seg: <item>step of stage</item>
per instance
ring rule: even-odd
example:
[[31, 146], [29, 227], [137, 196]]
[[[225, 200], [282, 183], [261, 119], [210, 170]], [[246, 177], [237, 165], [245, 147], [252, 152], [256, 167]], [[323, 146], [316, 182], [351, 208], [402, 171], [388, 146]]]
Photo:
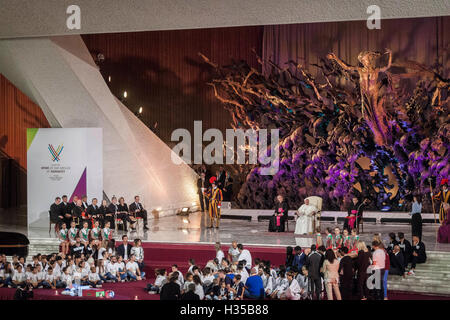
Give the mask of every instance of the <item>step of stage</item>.
[[422, 264], [416, 264], [415, 275], [403, 277], [399, 276], [389, 276], [388, 281], [388, 289], [391, 290], [409, 292], [433, 294], [450, 295], [450, 285], [448, 285], [450, 278], [450, 252], [427, 252], [427, 262]]

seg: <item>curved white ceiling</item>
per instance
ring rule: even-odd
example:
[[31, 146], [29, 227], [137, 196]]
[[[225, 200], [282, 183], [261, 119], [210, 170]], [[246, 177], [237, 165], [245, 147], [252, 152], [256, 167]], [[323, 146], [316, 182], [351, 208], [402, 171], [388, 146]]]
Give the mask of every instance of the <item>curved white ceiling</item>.
[[[439, 16], [450, 15], [450, 1], [445, 0], [299, 0], [152, 0], [13, 0], [0, 0], [0, 38], [32, 37], [77, 34], [162, 30], [261, 25], [337, 21], [364, 20], [369, 16], [366, 12], [368, 6], [375, 4], [381, 8], [381, 19]], [[69, 30], [66, 26], [66, 7], [75, 3], [81, 8], [81, 30]]]

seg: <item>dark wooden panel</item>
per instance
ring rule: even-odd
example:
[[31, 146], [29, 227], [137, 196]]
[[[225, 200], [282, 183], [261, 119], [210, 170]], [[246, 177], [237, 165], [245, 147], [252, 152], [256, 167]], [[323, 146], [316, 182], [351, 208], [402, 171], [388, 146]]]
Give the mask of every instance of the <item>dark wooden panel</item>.
[[223, 130], [230, 127], [231, 117], [214, 97], [211, 88], [206, 83], [211, 79], [208, 70], [198, 55], [201, 52], [219, 64], [229, 64], [233, 60], [248, 60], [253, 67], [259, 67], [253, 49], [261, 56], [263, 27], [245, 27], [187, 30], [108, 34], [84, 35], [83, 39], [89, 50], [95, 55], [100, 52], [104, 54], [106, 60], [101, 65], [101, 71], [106, 80], [111, 76], [110, 89], [117, 97], [122, 96], [123, 91], [127, 89], [128, 97], [125, 103], [134, 113], [141, 105], [144, 109], [142, 120], [150, 127], [156, 120], [159, 126], [157, 132], [164, 142], [169, 144], [171, 132], [178, 128], [185, 128], [193, 132], [193, 120], [203, 120], [203, 129], [216, 128]]
[[26, 154], [27, 150], [26, 139], [26, 128], [45, 128], [50, 126], [39, 106], [34, 103], [2, 75], [0, 73], [0, 156], [1, 160], [0, 181], [0, 208], [5, 208], [18, 206], [26, 203]]

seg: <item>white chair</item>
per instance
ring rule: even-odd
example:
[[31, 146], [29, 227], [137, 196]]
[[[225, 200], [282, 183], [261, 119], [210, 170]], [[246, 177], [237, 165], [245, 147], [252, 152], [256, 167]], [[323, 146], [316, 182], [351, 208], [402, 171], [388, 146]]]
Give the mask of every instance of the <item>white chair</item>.
[[315, 206], [318, 210], [315, 216], [313, 226], [313, 233], [317, 232], [316, 231], [316, 228], [319, 227], [320, 229], [320, 219], [322, 207], [323, 200], [321, 197], [315, 196], [311, 196], [307, 198], [304, 200], [308, 199], [309, 200], [309, 204]]

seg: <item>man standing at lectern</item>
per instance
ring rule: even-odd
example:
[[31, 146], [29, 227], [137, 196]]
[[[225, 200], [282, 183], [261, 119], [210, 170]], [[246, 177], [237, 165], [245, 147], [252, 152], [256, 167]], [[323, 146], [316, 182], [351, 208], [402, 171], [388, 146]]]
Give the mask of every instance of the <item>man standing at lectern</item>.
[[144, 230], [148, 230], [147, 221], [147, 212], [144, 208], [142, 204], [139, 202], [140, 200], [139, 196], [135, 196], [135, 201], [129, 205], [129, 210], [137, 215], [135, 216], [138, 217], [143, 218], [144, 222]]

